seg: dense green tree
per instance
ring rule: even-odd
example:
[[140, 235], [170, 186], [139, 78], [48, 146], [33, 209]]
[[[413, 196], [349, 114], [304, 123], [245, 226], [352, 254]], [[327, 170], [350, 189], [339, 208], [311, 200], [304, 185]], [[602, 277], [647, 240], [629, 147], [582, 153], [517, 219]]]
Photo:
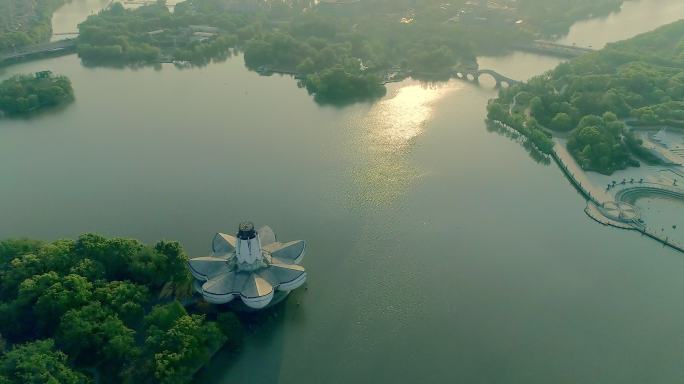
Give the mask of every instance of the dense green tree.
[[624, 124], [617, 120], [615, 115], [611, 113], [606, 113], [603, 118], [598, 116], [592, 115], [585, 116], [580, 122], [578, 128], [572, 134], [568, 144], [568, 148], [583, 168], [609, 174], [616, 170], [622, 169], [628, 166], [635, 166], [639, 164], [630, 157], [629, 150], [624, 140], [625, 130]]
[[214, 323], [206, 323], [203, 316], [186, 314], [178, 318], [168, 330], [161, 329], [154, 326], [148, 330], [148, 336], [145, 341], [145, 353], [149, 360], [152, 377], [158, 382], [164, 384], [188, 383], [194, 374], [225, 342], [226, 337]]
[[337, 66], [313, 75], [309, 75], [305, 82], [307, 90], [312, 94], [314, 94], [317, 100], [323, 102], [337, 103], [360, 100], [382, 96], [386, 93], [385, 87], [380, 84], [380, 80], [375, 75], [368, 75], [351, 73], [341, 66]]
[[68, 366], [67, 357], [64, 353], [55, 349], [53, 340], [46, 339], [15, 346], [12, 350], [0, 356], [0, 383], [7, 384], [83, 384], [92, 382], [81, 373], [75, 371]]
[[488, 119], [498, 122], [522, 134], [527, 140], [526, 144], [530, 145], [543, 155], [548, 155], [552, 153], [554, 144], [550, 137], [545, 133], [535, 118], [526, 119], [520, 114], [509, 112], [508, 108], [497, 100], [489, 103], [488, 108]]
[[39, 335], [50, 335], [58, 325], [61, 315], [73, 308], [77, 308], [89, 302], [92, 296], [92, 284], [82, 277], [77, 275], [70, 275], [62, 276], [53, 271], [45, 273], [34, 275], [21, 282], [14, 300], [0, 303], [0, 332], [14, 340], [25, 340], [28, 336]]
[[126, 326], [114, 313], [99, 303], [95, 302], [67, 312], [63, 317], [56, 335], [57, 344], [72, 358], [78, 363], [86, 365], [103, 364], [109, 367], [113, 367], [115, 371], [119, 370], [129, 361], [135, 358], [137, 354], [137, 349], [134, 337], [135, 332]]
[[553, 118], [549, 127], [555, 130], [560, 131], [570, 131], [573, 127], [573, 123], [571, 118], [568, 114], [563, 112], [559, 112]]
[[136, 284], [126, 281], [113, 281], [105, 283], [101, 283], [96, 287], [94, 295], [95, 299], [110, 309], [127, 325], [133, 327], [137, 325], [142, 320], [144, 313], [144, 307], [147, 303], [149, 299], [149, 289], [142, 285]]
[[42, 247], [44, 243], [42, 241], [27, 239], [8, 239], [0, 242], [0, 264], [5, 264], [7, 263], [16, 257], [26, 254], [33, 253]]
[[[35, 358], [32, 354], [20, 362], [22, 366], [17, 368], [15, 356], [6, 370], [0, 373], [0, 383], [40, 382], [53, 383], [70, 383], [70, 377], [58, 375], [63, 371], [71, 372], [69, 365], [94, 371], [101, 382], [106, 384], [126, 381], [140, 383], [191, 383], [192, 376], [224, 343], [227, 337], [221, 330], [229, 333], [234, 348], [241, 332], [240, 323], [234, 318], [224, 315], [222, 328], [200, 316], [190, 315], [178, 301], [154, 307], [145, 317], [152, 297], [158, 297], [164, 285], [188, 283], [187, 255], [178, 242], [164, 241], [148, 246], [135, 240], [117, 238], [109, 239], [93, 234], [84, 234], [77, 241], [63, 240], [47, 243], [25, 240], [7, 240], [0, 243], [0, 255], [4, 261], [0, 266], [0, 334], [14, 344], [46, 338], [54, 338], [58, 347], [70, 357], [59, 351], [56, 355], [44, 351], [51, 371], [44, 371], [42, 366], [29, 373], [22, 371]], [[58, 355], [64, 369], [50, 359]], [[80, 383], [85, 379], [81, 374], [75, 374]]]
[[176, 241], [160, 241], [154, 245], [154, 250], [165, 257], [167, 281], [180, 282], [184, 282], [190, 278], [187, 267], [188, 258], [180, 243]]
[[104, 266], [98, 261], [93, 260], [88, 258], [84, 258], [76, 263], [69, 269], [69, 273], [79, 275], [84, 277], [90, 281], [94, 282], [100, 280], [104, 279], [106, 275]]
[[152, 328], [160, 329], [165, 331], [171, 328], [176, 321], [181, 317], [187, 315], [185, 308], [177, 301], [173, 301], [165, 305], [158, 305], [153, 308], [148, 315], [145, 316], [144, 323], [144, 329], [148, 330]]
[[8, 115], [20, 115], [35, 112], [43, 109], [60, 106], [68, 103], [73, 100], [73, 91], [70, 80], [63, 76], [52, 76], [49, 72], [47, 76], [43, 73], [38, 73], [33, 75], [16, 75], [5, 80], [0, 83], [0, 111]]
[[34, 312], [39, 318], [44, 319], [52, 323], [56, 322], [60, 317], [70, 309], [79, 307], [89, 302], [92, 297], [92, 283], [88, 282], [86, 278], [78, 275], [69, 275], [53, 279], [54, 271], [47, 274], [37, 276], [37, 281], [32, 278], [27, 279], [21, 284], [18, 297], [18, 300], [25, 300], [36, 296], [35, 305], [33, 308]]

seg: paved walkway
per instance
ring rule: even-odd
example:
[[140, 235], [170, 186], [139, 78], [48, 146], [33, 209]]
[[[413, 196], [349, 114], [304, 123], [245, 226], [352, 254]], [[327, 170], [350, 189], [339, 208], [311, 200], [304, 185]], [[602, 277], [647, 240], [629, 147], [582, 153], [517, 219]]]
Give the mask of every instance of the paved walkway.
[[567, 141], [561, 138], [554, 138], [555, 145], [554, 149], [559, 159], [566, 167], [581, 187], [599, 203], [614, 201], [614, 197], [606, 191], [606, 186], [599, 184], [594, 180], [589, 177], [589, 173], [584, 171], [577, 163], [568, 150], [566, 145]]

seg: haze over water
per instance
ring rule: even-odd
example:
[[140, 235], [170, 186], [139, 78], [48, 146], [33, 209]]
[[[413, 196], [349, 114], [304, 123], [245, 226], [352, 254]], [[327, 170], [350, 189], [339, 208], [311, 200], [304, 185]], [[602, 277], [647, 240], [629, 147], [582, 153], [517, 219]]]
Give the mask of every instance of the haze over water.
[[[218, 355], [198, 379], [205, 383], [351, 383], [413, 382], [424, 383], [674, 383], [684, 376], [684, 308], [680, 299], [684, 284], [684, 257], [636, 234], [597, 225], [583, 213], [585, 203], [555, 165], [537, 164], [518, 143], [485, 129], [486, 101], [496, 95], [495, 90], [458, 81], [429, 85], [410, 80], [392, 85], [383, 101], [340, 108], [319, 106], [289, 77], [262, 77], [246, 70], [241, 57], [199, 69], [181, 70], [172, 67], [133, 69], [84, 68], [74, 55], [8, 67], [0, 76], [46, 69], [71, 77], [77, 101], [63, 111], [30, 120], [0, 120], [0, 238], [21, 236], [54, 239], [90, 231], [115, 236], [131, 236], [149, 242], [164, 238], [181, 240], [190, 255], [209, 254], [211, 237], [215, 231], [234, 231], [238, 222], [247, 219], [272, 226], [281, 239], [306, 239], [310, 245], [305, 260], [309, 288], [295, 293], [272, 315], [250, 328], [242, 351], [234, 355]], [[523, 80], [554, 67], [559, 60], [518, 53], [505, 57], [480, 59], [480, 65]], [[601, 44], [601, 33], [622, 20], [619, 15], [577, 25]], [[625, 6], [665, 5], [671, 10], [657, 24], [670, 22], [675, 11], [684, 16], [678, 0], [629, 1]], [[619, 29], [635, 34], [657, 26], [636, 24], [628, 17]]]

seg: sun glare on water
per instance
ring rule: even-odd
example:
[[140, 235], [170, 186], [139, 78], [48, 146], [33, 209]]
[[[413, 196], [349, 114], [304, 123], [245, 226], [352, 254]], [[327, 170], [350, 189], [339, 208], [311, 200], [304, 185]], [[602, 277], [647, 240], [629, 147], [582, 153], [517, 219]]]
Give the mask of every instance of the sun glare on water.
[[450, 87], [430, 88], [419, 85], [411, 85], [398, 90], [395, 96], [377, 103], [369, 113], [365, 124], [368, 128], [369, 140], [375, 146], [385, 147], [382, 152], [393, 152], [401, 150], [410, 145], [412, 139], [423, 133], [426, 123], [430, 120], [434, 110], [434, 103], [438, 100], [447, 92], [454, 89]]
[[357, 142], [355, 146], [360, 153], [361, 162], [355, 172], [354, 178], [360, 188], [360, 197], [366, 205], [386, 205], [396, 200], [417, 177], [422, 173], [412, 165], [408, 157], [417, 137], [423, 134], [435, 111], [435, 104], [447, 94], [460, 88], [457, 83], [452, 82], [443, 85], [435, 86], [419, 84], [408, 85], [395, 90], [393, 94], [373, 105], [369, 111], [361, 118], [360, 124], [362, 128], [356, 138]]

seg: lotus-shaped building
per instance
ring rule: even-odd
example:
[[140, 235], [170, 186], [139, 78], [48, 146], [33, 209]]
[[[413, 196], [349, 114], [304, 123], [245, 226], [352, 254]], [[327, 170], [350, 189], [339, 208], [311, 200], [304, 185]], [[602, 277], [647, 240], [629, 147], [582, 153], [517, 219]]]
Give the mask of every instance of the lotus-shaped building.
[[255, 231], [253, 223], [242, 223], [236, 236], [220, 233], [216, 234], [212, 242], [212, 256], [189, 259], [189, 269], [196, 280], [195, 287], [207, 302], [218, 304], [229, 303], [238, 296], [248, 308], [259, 309], [269, 306], [275, 295], [283, 296], [302, 285], [306, 280], [306, 271], [300, 264], [305, 253], [306, 243], [300, 240], [284, 243], [278, 242], [272, 229], [266, 226]]

